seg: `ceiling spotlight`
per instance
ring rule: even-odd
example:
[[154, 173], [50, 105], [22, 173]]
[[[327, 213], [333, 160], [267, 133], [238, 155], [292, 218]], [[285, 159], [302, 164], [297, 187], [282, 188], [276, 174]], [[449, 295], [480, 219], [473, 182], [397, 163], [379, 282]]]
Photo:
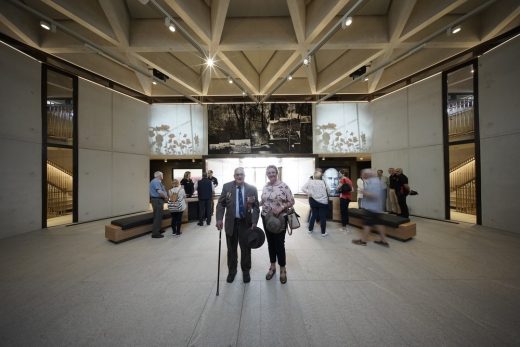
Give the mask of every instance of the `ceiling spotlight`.
[[230, 77], [228, 77], [228, 82], [229, 84], [233, 84], [233, 79]]
[[165, 17], [165, 26], [169, 28], [168, 29], [172, 32], [175, 32], [176, 30], [176, 29], [169, 17]]
[[287, 80], [289, 80], [289, 81], [293, 79], [292, 75], [288, 75]]
[[211, 57], [207, 57], [205, 62], [208, 67], [212, 67], [214, 65], [214, 61]]
[[361, 157], [358, 159], [362, 160], [365, 158]]
[[242, 91], [242, 95], [245, 96], [246, 96], [246, 92], [244, 91]]
[[474, 69], [472, 67], [471, 72], [472, 73], [474, 73]]
[[153, 85], [157, 85], [157, 81], [153, 80], [152, 83]]
[[449, 28], [448, 31], [448, 35], [455, 34], [459, 33], [462, 29], [461, 26], [454, 26], [456, 27]]
[[306, 57], [303, 60], [303, 64], [307, 66], [308, 65], [310, 64], [312, 59], [310, 55]]
[[365, 83], [367, 81], [369, 81], [369, 79], [370, 78], [366, 77], [364, 79]]
[[56, 27], [55, 24], [48, 22], [44, 20], [41, 20], [40, 23], [40, 25], [43, 29], [54, 32], [56, 31]]
[[195, 159], [192, 159], [192, 163], [195, 163]]
[[166, 164], [168, 160], [166, 159], [164, 159], [164, 161]]
[[325, 161], [326, 158], [324, 157], [322, 157], [322, 161]]
[[354, 19], [350, 16], [348, 17], [341, 23], [342, 29], [344, 29], [352, 24], [353, 20]]

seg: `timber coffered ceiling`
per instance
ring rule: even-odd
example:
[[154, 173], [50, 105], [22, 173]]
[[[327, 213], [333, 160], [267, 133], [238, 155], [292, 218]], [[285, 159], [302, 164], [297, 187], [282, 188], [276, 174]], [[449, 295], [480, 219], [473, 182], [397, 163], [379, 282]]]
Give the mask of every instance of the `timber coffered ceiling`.
[[[520, 0], [252, 0], [0, 0], [0, 32], [17, 40], [105, 77], [149, 96], [192, 96], [200, 100], [208, 96], [242, 96], [244, 92], [256, 101], [267, 101], [271, 95], [310, 95], [316, 98], [337, 93], [365, 94], [375, 92], [395, 82], [467, 50], [520, 25]], [[152, 69], [156, 69], [169, 77], [165, 83], [152, 84]], [[40, 26], [41, 19], [51, 22], [57, 30], [44, 31]], [[354, 81], [349, 75], [366, 65], [367, 71]], [[208, 68], [204, 61], [207, 56], [214, 58], [216, 66]], [[165, 17], [177, 26], [172, 33], [165, 24]], [[447, 30], [461, 25], [460, 33], [448, 35]], [[353, 19], [351, 26], [341, 25], [347, 15]], [[310, 63], [303, 66], [303, 59], [312, 53]]]

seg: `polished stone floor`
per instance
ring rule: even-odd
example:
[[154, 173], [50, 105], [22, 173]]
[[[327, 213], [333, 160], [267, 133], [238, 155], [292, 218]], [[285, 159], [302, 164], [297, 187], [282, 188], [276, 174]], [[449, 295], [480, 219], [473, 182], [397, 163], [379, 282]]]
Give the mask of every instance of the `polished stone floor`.
[[[226, 268], [225, 241], [222, 246], [220, 296], [216, 296], [218, 233], [214, 226], [197, 227], [196, 223], [184, 224], [181, 238], [173, 238], [168, 232], [164, 239], [153, 239], [148, 235], [116, 245], [104, 240], [104, 221], [38, 231], [0, 240], [0, 345], [8, 346], [516, 346], [520, 345], [520, 235], [467, 224], [454, 224], [413, 217], [419, 233], [415, 239], [405, 243], [391, 240], [389, 250], [370, 242], [367, 248], [351, 244], [356, 232], [340, 232], [338, 223], [328, 222], [329, 237], [322, 238], [317, 230], [309, 236], [305, 225], [286, 238], [288, 282], [283, 286], [276, 277], [267, 282], [264, 277], [268, 266], [267, 244], [253, 251], [252, 282], [244, 285], [240, 272], [232, 285], [225, 282]], [[302, 215], [306, 214], [305, 200], [300, 200], [297, 207]]]

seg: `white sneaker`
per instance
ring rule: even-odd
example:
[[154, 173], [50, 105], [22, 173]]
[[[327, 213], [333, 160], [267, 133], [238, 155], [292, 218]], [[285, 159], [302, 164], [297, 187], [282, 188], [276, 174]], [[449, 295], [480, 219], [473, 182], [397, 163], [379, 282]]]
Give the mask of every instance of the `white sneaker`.
[[329, 235], [326, 231], [325, 233], [322, 233], [321, 236], [324, 237], [328, 236]]

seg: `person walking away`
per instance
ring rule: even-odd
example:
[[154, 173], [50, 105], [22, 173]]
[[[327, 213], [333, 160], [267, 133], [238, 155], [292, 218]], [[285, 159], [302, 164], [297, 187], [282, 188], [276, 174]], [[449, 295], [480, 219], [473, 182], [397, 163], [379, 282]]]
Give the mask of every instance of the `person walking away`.
[[185, 192], [178, 179], [173, 179], [173, 186], [168, 192], [169, 198], [169, 202], [168, 204], [172, 217], [171, 223], [172, 233], [175, 236], [179, 236], [183, 233], [181, 231], [182, 219], [182, 215], [186, 208], [186, 203], [185, 199], [186, 195]]
[[313, 233], [314, 224], [317, 217], [319, 216], [320, 220], [321, 235], [324, 237], [328, 235], [326, 228], [327, 213], [329, 209], [327, 189], [325, 183], [321, 178], [321, 171], [314, 171], [313, 179], [309, 179], [302, 188], [303, 192], [308, 195], [311, 208], [311, 215], [308, 229], [309, 233]]
[[366, 169], [364, 171], [366, 179], [365, 184], [363, 207], [365, 211], [364, 224], [360, 239], [356, 239], [352, 240], [352, 243], [358, 245], [366, 246], [368, 241], [368, 236], [372, 227], [376, 227], [381, 239], [373, 242], [385, 247], [390, 247], [385, 236], [383, 227], [380, 222], [382, 213], [383, 215], [382, 206], [382, 188], [379, 179], [376, 178], [372, 170]]
[[165, 188], [162, 182], [163, 178], [163, 173], [160, 171], [156, 171], [154, 174], [154, 179], [150, 180], [149, 188], [150, 200], [152, 205], [153, 215], [152, 238], [162, 238], [165, 236], [161, 234], [161, 228], [163, 216], [164, 202], [168, 200], [168, 196]]
[[238, 257], [237, 247], [240, 245], [241, 253], [241, 258], [240, 263], [243, 274], [243, 283], [250, 283], [251, 255], [251, 249], [248, 245], [248, 234], [257, 224], [259, 217], [259, 207], [257, 187], [245, 183], [245, 173], [243, 167], [239, 167], [234, 170], [234, 181], [229, 182], [224, 184], [222, 191], [217, 203], [216, 212], [216, 226], [219, 231], [224, 227], [226, 235], [228, 275], [226, 281], [232, 283], [237, 273]]
[[[266, 174], [268, 181], [262, 191], [260, 206], [262, 206], [262, 219], [265, 230], [268, 247], [270, 262], [270, 267], [266, 275], [266, 280], [270, 280], [274, 275], [276, 271], [276, 260], [280, 267], [279, 280], [284, 285], [287, 281], [285, 239], [287, 224], [284, 217], [287, 213], [287, 209], [293, 206], [295, 202], [291, 191], [287, 184], [278, 179], [278, 168], [274, 165], [269, 165], [266, 169]], [[280, 218], [284, 220], [277, 230], [269, 230], [267, 220], [268, 215]]]
[[[349, 217], [348, 210], [352, 197], [353, 184], [348, 176], [349, 172], [347, 169], [341, 169], [340, 171], [341, 177], [337, 189], [341, 195], [339, 196], [341, 219], [342, 229], [340, 230], [347, 232], [349, 231], [348, 227], [349, 223]], [[342, 187], [346, 184], [350, 186], [350, 191], [343, 190]]]
[[213, 195], [213, 186], [212, 182], [208, 177], [207, 172], [202, 172], [202, 179], [197, 182], [197, 192], [199, 207], [199, 220], [198, 225], [203, 226], [204, 219], [206, 220], [206, 224], [210, 226], [211, 220], [211, 202]]

